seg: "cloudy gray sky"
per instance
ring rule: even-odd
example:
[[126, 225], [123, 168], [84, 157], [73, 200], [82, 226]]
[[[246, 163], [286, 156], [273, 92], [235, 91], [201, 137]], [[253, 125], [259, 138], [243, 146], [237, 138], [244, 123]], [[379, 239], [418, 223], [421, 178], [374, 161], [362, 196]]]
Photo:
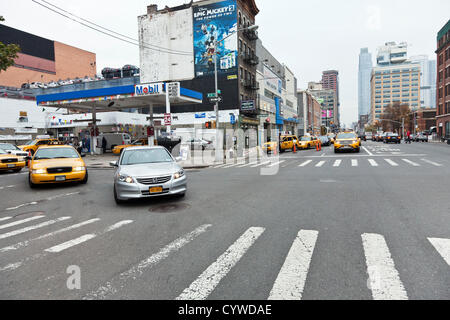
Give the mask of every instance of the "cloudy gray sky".
[[[256, 0], [260, 13], [257, 17], [260, 37], [265, 45], [279, 61], [287, 65], [296, 73], [300, 88], [305, 88], [308, 82], [321, 80], [321, 71], [328, 69], [337, 69], [340, 73], [341, 107], [341, 120], [348, 125], [357, 120], [358, 100], [358, 57], [360, 48], [367, 47], [375, 55], [377, 47], [388, 41], [406, 41], [410, 44], [409, 55], [426, 54], [435, 59], [436, 41], [436, 34], [450, 18], [450, 1], [446, 0], [320, 0], [310, 1], [276, 0]], [[0, 14], [7, 19], [6, 24], [15, 28], [97, 53], [98, 73], [104, 66], [119, 67], [129, 63], [139, 65], [138, 47], [111, 38], [73, 22], [41, 7], [30, 0], [1, 0]], [[64, 9], [103, 26], [137, 39], [137, 16], [145, 13], [147, 4], [156, 3], [161, 7], [166, 5], [171, 6], [189, 2], [185, 0], [79, 0], [75, 1], [59, 0], [46, 0]]]

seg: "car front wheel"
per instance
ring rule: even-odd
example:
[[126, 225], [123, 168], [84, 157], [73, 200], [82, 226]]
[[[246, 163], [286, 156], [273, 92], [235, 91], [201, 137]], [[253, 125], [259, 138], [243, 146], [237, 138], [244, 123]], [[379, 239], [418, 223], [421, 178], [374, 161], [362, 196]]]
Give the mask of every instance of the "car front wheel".
[[87, 184], [88, 180], [88, 171], [86, 170], [85, 178], [81, 181], [81, 184]]
[[32, 182], [31, 175], [29, 175], [28, 182], [31, 189], [34, 189], [38, 186]]
[[121, 205], [122, 204], [126, 202], [122, 200], [121, 200], [118, 198], [116, 189], [114, 186], [114, 199], [117, 205]]

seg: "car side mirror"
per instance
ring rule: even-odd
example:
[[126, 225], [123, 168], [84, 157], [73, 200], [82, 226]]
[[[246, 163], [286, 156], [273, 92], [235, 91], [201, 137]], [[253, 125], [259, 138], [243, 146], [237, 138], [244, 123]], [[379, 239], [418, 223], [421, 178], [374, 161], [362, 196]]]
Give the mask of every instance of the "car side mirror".
[[86, 156], [86, 154], [82, 153], [81, 152], [81, 156], [80, 154], [81, 158], [85, 158]]
[[110, 166], [113, 167], [118, 167], [118, 162], [116, 161], [112, 161], [111, 163], [110, 161]]

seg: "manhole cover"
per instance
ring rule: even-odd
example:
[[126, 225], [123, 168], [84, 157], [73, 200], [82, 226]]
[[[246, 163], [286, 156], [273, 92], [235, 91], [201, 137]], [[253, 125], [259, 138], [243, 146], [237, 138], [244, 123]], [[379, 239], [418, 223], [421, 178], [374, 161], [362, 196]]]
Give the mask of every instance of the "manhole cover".
[[181, 211], [190, 208], [190, 206], [189, 204], [181, 203], [174, 203], [172, 204], [168, 204], [158, 205], [150, 208], [149, 210], [150, 212], [159, 213], [169, 213]]

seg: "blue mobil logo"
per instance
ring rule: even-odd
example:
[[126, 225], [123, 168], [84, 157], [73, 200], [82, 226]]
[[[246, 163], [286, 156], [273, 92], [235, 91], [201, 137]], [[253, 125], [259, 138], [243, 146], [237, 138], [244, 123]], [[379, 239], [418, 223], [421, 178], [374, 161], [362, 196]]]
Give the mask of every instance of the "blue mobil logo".
[[135, 94], [136, 96], [149, 95], [154, 95], [163, 94], [164, 92], [164, 83], [154, 83], [152, 84], [144, 84], [136, 85], [135, 88]]

